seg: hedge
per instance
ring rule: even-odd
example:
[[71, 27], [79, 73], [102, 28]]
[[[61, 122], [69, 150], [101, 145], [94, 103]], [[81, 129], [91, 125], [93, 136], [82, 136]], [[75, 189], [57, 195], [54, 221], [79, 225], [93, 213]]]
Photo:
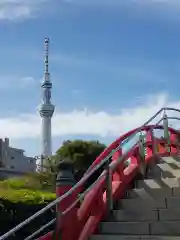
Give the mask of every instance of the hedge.
[[[22, 202], [11, 203], [13, 202], [6, 200], [0, 200], [0, 224], [1, 222], [0, 231], [0, 235], [1, 235], [7, 232], [14, 227], [44, 207], [49, 203], [44, 204], [26, 204]], [[31, 234], [37, 230], [42, 226], [53, 219], [55, 216], [55, 208], [49, 210], [45, 213], [30, 223], [17, 232], [15, 236], [13, 236], [8, 239], [19, 240], [24, 239]], [[54, 225], [53, 227], [47, 230], [49, 230], [53, 229]]]
[[[11, 229], [19, 224], [54, 200], [55, 200], [56, 196], [55, 191], [55, 179], [54, 175], [46, 174], [33, 173], [19, 178], [14, 178], [5, 180], [0, 182], [0, 235], [1, 235], [7, 232]], [[18, 231], [15, 236], [8, 238], [10, 240], [22, 240], [37, 230], [42, 226], [53, 219], [55, 216], [55, 206], [53, 209], [49, 210], [41, 216], [37, 218], [25, 227]], [[53, 226], [46, 230], [51, 230], [55, 227]]]
[[0, 189], [9, 189], [9, 188], [17, 190], [22, 189], [28, 189], [44, 191], [55, 192], [55, 176], [54, 174], [46, 173], [31, 173], [33, 174], [29, 174], [22, 177], [11, 178], [3, 181], [0, 181]]

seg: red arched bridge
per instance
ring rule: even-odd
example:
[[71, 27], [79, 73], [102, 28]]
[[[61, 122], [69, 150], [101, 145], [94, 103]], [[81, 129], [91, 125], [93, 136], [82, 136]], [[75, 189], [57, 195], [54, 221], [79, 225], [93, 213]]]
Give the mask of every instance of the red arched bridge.
[[[142, 240], [144, 235], [167, 235], [176, 236], [180, 236], [180, 230], [177, 231], [174, 224], [180, 223], [180, 214], [178, 221], [173, 222], [171, 217], [171, 227], [162, 227], [159, 215], [157, 220], [156, 223], [152, 223], [153, 219], [147, 220], [149, 214], [139, 220], [126, 214], [122, 216], [122, 210], [117, 211], [117, 203], [123, 199], [127, 198], [127, 193], [137, 189], [135, 185], [136, 181], [144, 182], [150, 179], [156, 178], [169, 180], [171, 178], [175, 181], [179, 176], [170, 177], [165, 175], [167, 171], [161, 169], [161, 174], [153, 170], [158, 164], [162, 166], [167, 166], [167, 159], [178, 159], [180, 151], [180, 131], [169, 126], [169, 120], [180, 120], [178, 117], [171, 117], [180, 115], [180, 110], [172, 108], [164, 108], [160, 110], [145, 123], [141, 126], [122, 135], [101, 153], [79, 182], [75, 184], [72, 171], [72, 167], [69, 163], [63, 162], [59, 167], [59, 172], [56, 189], [57, 199], [41, 210], [2, 236], [1, 235], [0, 240], [11, 239], [21, 229], [56, 205], [56, 217], [36, 231], [30, 236], [22, 238], [28, 240], [34, 239], [45, 240], [57, 239], [66, 240], [83, 240], [92, 239], [96, 240], [105, 239], [119, 239], [120, 237], [129, 236], [128, 240], [135, 235]], [[97, 171], [99, 174], [91, 185], [85, 188], [86, 183]], [[55, 226], [53, 231], [47, 232], [45, 231], [51, 226]], [[129, 148], [123, 149], [130, 141], [133, 142]], [[149, 203], [148, 198], [140, 206], [143, 210], [143, 204]], [[114, 211], [120, 214], [112, 219]], [[153, 224], [157, 224], [158, 221], [159, 227], [155, 228]], [[158, 135], [159, 130], [164, 134]], [[159, 162], [165, 159], [163, 164]], [[174, 184], [171, 188], [175, 189]], [[170, 212], [170, 209], [165, 209], [166, 210]], [[163, 178], [162, 174], [165, 174]], [[176, 190], [180, 187], [176, 187]]]

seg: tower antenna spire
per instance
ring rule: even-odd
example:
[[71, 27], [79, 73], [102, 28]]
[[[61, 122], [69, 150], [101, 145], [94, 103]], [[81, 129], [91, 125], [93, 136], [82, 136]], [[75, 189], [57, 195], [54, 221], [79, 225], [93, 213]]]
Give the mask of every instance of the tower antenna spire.
[[49, 69], [49, 45], [50, 41], [49, 38], [45, 38], [44, 45], [44, 73], [45, 81], [50, 81], [49, 76], [50, 78]]

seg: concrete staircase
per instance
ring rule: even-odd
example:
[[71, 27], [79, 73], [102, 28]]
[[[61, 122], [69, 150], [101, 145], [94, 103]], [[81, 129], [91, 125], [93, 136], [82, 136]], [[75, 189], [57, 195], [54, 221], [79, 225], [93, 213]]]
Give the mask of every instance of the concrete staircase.
[[94, 240], [142, 240], [180, 240], [180, 158], [165, 157], [160, 159], [158, 164], [152, 167], [148, 174], [148, 179], [137, 181], [135, 188], [129, 191], [124, 199], [120, 199], [112, 214], [108, 219], [101, 223], [100, 223], [98, 235], [94, 235], [89, 239]]

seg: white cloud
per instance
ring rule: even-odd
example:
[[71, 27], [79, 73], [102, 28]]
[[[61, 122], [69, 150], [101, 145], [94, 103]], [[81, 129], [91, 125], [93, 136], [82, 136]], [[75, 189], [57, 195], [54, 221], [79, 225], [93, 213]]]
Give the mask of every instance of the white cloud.
[[[54, 1], [54, 5], [58, 3], [59, 8], [61, 9], [61, 5], [64, 1], [64, 3], [81, 5], [83, 6], [87, 6], [87, 7], [96, 5], [108, 7], [110, 6], [119, 7], [133, 4], [133, 10], [136, 5], [139, 6], [137, 7], [141, 6], [154, 9], [154, 7], [159, 10], [163, 10], [168, 11], [173, 10], [174, 11], [180, 10], [180, 4], [179, 0], [59, 0], [58, 2]], [[52, 0], [0, 0], [0, 20], [16, 20], [30, 18], [35, 17], [37, 12], [42, 11], [43, 8], [45, 3], [51, 3], [51, 7], [52, 5]]]
[[47, 3], [47, 0], [1, 0], [0, 3], [0, 19], [14, 20], [27, 18], [34, 17], [34, 15], [36, 12], [36, 11], [40, 10], [40, 6], [41, 8], [46, 1]]
[[[80, 134], [81, 135], [93, 135], [101, 137], [116, 137], [126, 131], [134, 128], [139, 126], [144, 123], [147, 119], [157, 112], [161, 107], [168, 106], [174, 107], [180, 109], [180, 101], [171, 102], [166, 94], [159, 94], [158, 96], [152, 96], [147, 98], [143, 105], [132, 108], [127, 109], [123, 109], [116, 115], [112, 115], [108, 113], [103, 111], [97, 112], [93, 112], [89, 110], [80, 111], [76, 110], [69, 112], [63, 113], [57, 111], [53, 119], [53, 124], [52, 122], [53, 130], [53, 136], [62, 136], [68, 135], [72, 136]], [[40, 127], [40, 117], [37, 115], [21, 115], [14, 118], [0, 118], [0, 136], [4, 137], [7, 136], [14, 139], [35, 138], [39, 137], [41, 128]]]
[[0, 83], [1, 81], [0, 87], [0, 91], [5, 90], [7, 90], [11, 88], [16, 89], [18, 88], [19, 89], [25, 88], [33, 85], [36, 83], [40, 84], [38, 83], [41, 81], [36, 81], [33, 77], [27, 76], [23, 77], [21, 76], [5, 75], [0, 75]]
[[[22, 77], [24, 78], [20, 78], [20, 83], [22, 87], [28, 87], [33, 85], [37, 82], [36, 81], [33, 77]], [[39, 80], [38, 83], [40, 82]]]

